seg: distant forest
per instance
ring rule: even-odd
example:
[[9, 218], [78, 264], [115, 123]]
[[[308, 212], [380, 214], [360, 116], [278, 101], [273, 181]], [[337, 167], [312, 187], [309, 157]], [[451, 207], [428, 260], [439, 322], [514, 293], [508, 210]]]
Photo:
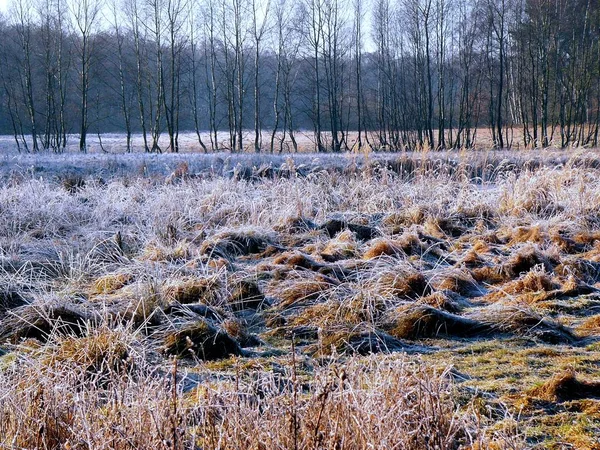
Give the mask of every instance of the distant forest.
[[0, 22], [0, 133], [13, 135], [20, 151], [64, 150], [69, 133], [78, 136], [80, 150], [86, 151], [89, 134], [123, 132], [129, 149], [132, 134], [142, 134], [146, 152], [179, 151], [179, 132], [195, 131], [202, 151], [220, 150], [277, 152], [296, 149], [297, 130], [308, 130], [314, 138], [314, 151], [342, 151], [365, 146], [384, 150], [467, 148], [477, 145], [477, 129], [490, 128], [493, 147], [598, 146], [600, 119], [600, 1], [594, 0], [82, 0], [13, 0]]

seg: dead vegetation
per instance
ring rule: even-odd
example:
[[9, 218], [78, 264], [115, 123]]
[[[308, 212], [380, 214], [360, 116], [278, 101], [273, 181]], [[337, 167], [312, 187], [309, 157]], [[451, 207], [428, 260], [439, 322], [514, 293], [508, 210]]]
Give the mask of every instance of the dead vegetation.
[[480, 285], [473, 277], [470, 272], [458, 269], [454, 269], [446, 271], [442, 270], [433, 277], [432, 284], [437, 290], [446, 290], [454, 292], [465, 297], [478, 297], [483, 296], [486, 292], [485, 288]]
[[562, 402], [590, 398], [600, 398], [600, 382], [595, 382], [582, 380], [572, 371], [566, 371], [566, 372], [558, 374], [543, 384], [532, 389], [527, 394], [547, 401]]
[[322, 250], [320, 252], [320, 256], [324, 261], [331, 262], [335, 262], [340, 260], [353, 258], [357, 256], [358, 250], [358, 244], [356, 241], [354, 233], [348, 230], [345, 230], [335, 235], [335, 237], [329, 240]]
[[251, 309], [255, 310], [266, 305], [265, 297], [255, 280], [242, 279], [234, 282], [231, 288], [231, 292], [228, 303], [231, 308], [235, 311], [246, 309]]
[[487, 324], [495, 330], [499, 332], [515, 334], [519, 336], [530, 337], [551, 344], [574, 344], [579, 340], [571, 329], [551, 319], [544, 317], [527, 307], [520, 307], [509, 305], [496, 304], [472, 314], [472, 317], [477, 319]]
[[397, 338], [414, 340], [421, 338], [433, 338], [442, 336], [467, 337], [482, 336], [489, 335], [492, 329], [488, 324], [469, 318], [464, 317], [440, 310], [428, 305], [407, 305], [390, 312], [388, 316], [386, 325], [384, 327], [389, 334]]
[[310, 304], [335, 287], [338, 283], [334, 280], [322, 275], [316, 275], [312, 276], [297, 276], [277, 284], [276, 289], [271, 291], [278, 308], [284, 310], [288, 308], [301, 306]]
[[[16, 368], [0, 373], [2, 384], [14, 387], [0, 401], [0, 446], [15, 445], [21, 448], [67, 448], [83, 443], [90, 448], [102, 448], [110, 442], [110, 448], [118, 450], [134, 447], [139, 449], [168, 448], [179, 450], [194, 448], [236, 449], [241, 448], [288, 448], [295, 444], [299, 448], [336, 449], [343, 441], [345, 449], [358, 450], [380, 442], [381, 436], [407, 450], [417, 450], [431, 444], [443, 450], [476, 445], [488, 446], [484, 430], [487, 425], [468, 408], [459, 411], [453, 395], [455, 388], [447, 371], [431, 371], [418, 362], [370, 358], [350, 358], [343, 366], [332, 363], [317, 368], [304, 386], [300, 387], [300, 363], [285, 362], [280, 373], [264, 373], [254, 368], [247, 369], [230, 382], [197, 384], [186, 388], [189, 378], [177, 365], [171, 365], [168, 373], [158, 374], [140, 360], [130, 377], [112, 371], [103, 383], [83, 383], [83, 375], [68, 371], [61, 362], [25, 383], [19, 379]], [[36, 357], [20, 362], [20, 370], [34, 372], [43, 362]], [[496, 432], [494, 439], [515, 440], [514, 432]], [[104, 399], [119, 392], [119, 397], [108, 403]], [[205, 371], [199, 374], [200, 379], [211, 376]]]
[[[526, 431], [534, 408], [518, 411], [518, 398], [532, 398], [535, 405], [597, 398], [600, 361], [597, 350], [600, 337], [600, 235], [598, 227], [600, 176], [595, 168], [507, 173], [492, 184], [425, 171], [408, 179], [382, 168], [345, 175], [319, 171], [303, 178], [270, 176], [266, 167], [231, 179], [195, 177], [181, 172], [168, 184], [132, 179], [70, 187], [33, 180], [0, 189], [0, 379], [19, 388], [0, 391], [0, 444], [30, 448], [97, 448], [111, 441], [110, 448], [448, 448], [526, 448], [517, 433], [504, 434], [514, 413]], [[510, 363], [501, 358], [520, 345], [540, 356]], [[560, 377], [548, 377], [551, 355], [578, 354], [560, 364]], [[120, 389], [150, 398], [147, 404], [113, 397]], [[75, 431], [87, 430], [96, 439], [80, 445]], [[553, 438], [554, 428], [534, 441], [542, 449]], [[406, 370], [420, 355], [430, 358], [428, 365]], [[85, 391], [105, 409], [84, 402], [76, 393]], [[58, 384], [66, 394], [63, 399], [52, 390]], [[478, 347], [495, 349], [490, 359]], [[174, 360], [181, 372], [170, 378]], [[437, 404], [435, 418], [426, 401]], [[137, 379], [156, 390], [152, 396]], [[11, 412], [19, 402], [29, 407]], [[446, 368], [463, 364], [459, 373]], [[374, 372], [364, 372], [360, 364], [367, 364]], [[443, 378], [434, 371], [443, 364]], [[45, 375], [36, 381], [33, 370]], [[496, 359], [505, 365], [494, 370]]]
[[95, 328], [90, 326], [82, 336], [68, 335], [54, 335], [46, 346], [34, 351], [35, 355], [40, 361], [41, 369], [46, 370], [52, 370], [58, 368], [62, 370], [69, 368], [73, 371], [78, 372], [97, 379], [116, 374], [123, 374], [135, 370], [136, 357], [130, 353], [141, 351], [133, 346], [134, 337], [129, 329], [122, 327], [115, 328], [109, 327], [105, 324]]
[[556, 264], [551, 258], [545, 255], [534, 246], [532, 245], [526, 245], [517, 249], [516, 249], [502, 266], [502, 271], [508, 279], [513, 279], [529, 271], [537, 266], [540, 267], [547, 272], [552, 272]]
[[273, 264], [278, 265], [283, 265], [287, 266], [291, 269], [306, 269], [312, 271], [319, 271], [327, 267], [326, 265], [318, 262], [314, 259], [300, 252], [284, 252], [277, 256], [273, 260]]
[[405, 253], [403, 249], [403, 243], [396, 241], [382, 238], [374, 241], [371, 244], [364, 253], [363, 257], [368, 260], [384, 256], [391, 256], [391, 257], [404, 255]]
[[93, 284], [92, 290], [92, 294], [110, 294], [120, 289], [129, 283], [133, 280], [133, 276], [128, 273], [116, 273], [114, 274], [110, 274], [104, 275], [95, 280]]
[[21, 339], [32, 338], [45, 342], [52, 334], [72, 334], [81, 336], [87, 327], [99, 321], [99, 314], [67, 301], [60, 302], [53, 300], [47, 303], [41, 302], [23, 306], [12, 309], [0, 324], [0, 340], [18, 343]]
[[335, 354], [348, 355], [366, 355], [380, 353], [384, 353], [408, 351], [416, 351], [414, 347], [406, 344], [390, 335], [384, 332], [370, 329], [361, 329], [360, 327], [353, 329], [332, 329], [322, 333], [318, 342], [308, 349], [313, 355], [330, 355]]
[[234, 355], [241, 355], [242, 353], [240, 346], [233, 338], [229, 336], [225, 330], [219, 329], [212, 325], [206, 320], [200, 319], [189, 323], [178, 326], [173, 330], [168, 330], [164, 331], [163, 346], [164, 352], [168, 355], [193, 358], [196, 357], [205, 360], [211, 360], [224, 358]]
[[429, 295], [432, 290], [430, 284], [423, 274], [418, 272], [413, 269], [406, 270], [406, 268], [397, 267], [393, 267], [394, 270], [384, 269], [378, 274], [374, 278], [371, 282], [373, 288], [377, 290], [379, 294], [385, 297], [393, 296], [399, 298], [417, 299]]
[[242, 232], [234, 231], [221, 233], [208, 240], [204, 241], [200, 248], [200, 253], [211, 257], [218, 256], [229, 259], [244, 256], [260, 254], [268, 250], [272, 252], [276, 252], [276, 246], [274, 238], [258, 231], [252, 231]]
[[171, 282], [163, 288], [164, 295], [166, 299], [167, 304], [176, 303], [184, 304], [199, 303], [210, 305], [218, 304], [221, 301], [222, 293], [221, 279], [217, 276], [203, 278], [192, 278]]

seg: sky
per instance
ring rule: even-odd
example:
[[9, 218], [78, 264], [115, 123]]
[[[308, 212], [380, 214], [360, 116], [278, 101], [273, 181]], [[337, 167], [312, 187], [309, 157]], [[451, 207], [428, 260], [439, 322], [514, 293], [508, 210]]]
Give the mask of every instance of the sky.
[[2, 12], [6, 12], [7, 10], [7, 6], [8, 0], [0, 0], [0, 11]]

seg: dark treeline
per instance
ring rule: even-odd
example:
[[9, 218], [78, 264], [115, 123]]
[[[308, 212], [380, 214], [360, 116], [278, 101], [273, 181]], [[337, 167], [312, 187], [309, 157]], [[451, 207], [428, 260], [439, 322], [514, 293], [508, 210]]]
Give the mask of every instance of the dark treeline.
[[77, 134], [81, 151], [87, 150], [87, 138], [91, 133], [124, 132], [130, 150], [132, 135], [142, 133], [145, 152], [179, 151], [179, 131], [196, 131], [198, 147], [205, 151], [224, 149], [266, 151], [298, 150], [297, 130], [311, 130], [315, 151], [340, 151], [367, 146], [386, 150], [464, 148], [476, 146], [477, 129], [490, 128], [494, 147], [598, 146], [600, 118], [600, 2], [593, 0], [118, 0], [13, 0], [8, 14], [0, 20], [0, 133], [13, 134], [20, 151], [64, 150], [68, 135]]

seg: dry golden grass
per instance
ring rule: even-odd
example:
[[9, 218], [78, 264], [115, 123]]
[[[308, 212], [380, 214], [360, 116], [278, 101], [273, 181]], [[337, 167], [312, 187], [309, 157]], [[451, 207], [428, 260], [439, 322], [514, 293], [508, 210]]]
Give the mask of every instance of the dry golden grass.
[[600, 382], [583, 381], [576, 377], [575, 373], [571, 371], [558, 374], [543, 384], [532, 389], [527, 393], [532, 396], [544, 400], [561, 402], [585, 398], [600, 398]]
[[473, 277], [468, 270], [453, 269], [448, 271], [441, 271], [432, 279], [432, 286], [439, 290], [448, 290], [466, 297], [478, 297], [484, 295], [485, 291]]
[[417, 272], [413, 269], [408, 271], [393, 267], [394, 270], [384, 269], [373, 279], [372, 284], [379, 294], [385, 297], [392, 297], [416, 299], [427, 295], [432, 291], [428, 281], [422, 273]]
[[113, 274], [108, 274], [100, 277], [94, 281], [91, 292], [93, 294], [110, 294], [120, 289], [129, 283], [133, 280], [133, 275], [126, 273], [117, 273]]
[[358, 246], [353, 233], [349, 230], [345, 230], [335, 235], [333, 239], [329, 240], [322, 250], [319, 252], [322, 259], [328, 262], [334, 262], [339, 260], [352, 258], [357, 256], [358, 250]]
[[507, 298], [516, 298], [516, 302], [523, 301], [530, 304], [547, 298], [548, 294], [560, 287], [543, 269], [541, 266], [535, 266], [533, 269], [515, 280], [510, 281], [497, 288], [497, 290], [485, 296], [486, 301], [493, 302]]
[[139, 351], [131, 344], [134, 339], [130, 330], [122, 327], [114, 328], [103, 325], [97, 328], [89, 328], [84, 335], [79, 337], [71, 335], [53, 337], [44, 347], [38, 348], [35, 352], [40, 364], [40, 370], [54, 370], [58, 368], [65, 371], [68, 366], [74, 371], [84, 373], [92, 377], [107, 376], [111, 374], [122, 374], [133, 369], [136, 358], [129, 353], [133, 351]]
[[333, 280], [323, 275], [316, 275], [309, 277], [305, 276], [293, 277], [284, 282], [278, 283], [277, 287], [272, 293], [279, 301], [276, 307], [283, 309], [301, 305], [306, 305], [311, 303], [335, 287], [337, 283]]
[[401, 243], [386, 239], [381, 238], [374, 241], [364, 253], [362, 257], [368, 260], [384, 256], [399, 256], [404, 254], [403, 248]]
[[389, 334], [400, 339], [409, 339], [414, 340], [420, 338], [431, 338], [441, 336], [450, 336], [463, 337], [484, 336], [492, 332], [492, 328], [487, 324], [468, 318], [443, 311], [427, 305], [411, 305], [398, 308], [390, 313], [387, 319], [387, 323], [384, 327]]
[[458, 312], [469, 304], [463, 301], [458, 301], [458, 299], [452, 298], [453, 296], [447, 291], [438, 291], [426, 296], [419, 298], [420, 303], [431, 306], [434, 308], [454, 313]]
[[163, 288], [164, 295], [168, 304], [176, 302], [181, 304], [196, 303], [202, 303], [210, 305], [216, 304], [220, 302], [221, 295], [221, 281], [218, 276], [204, 278], [194, 278], [183, 280], [172, 281]]
[[[139, 366], [135, 371], [125, 376], [112, 372], [103, 384], [85, 384], [82, 392], [81, 378], [58, 363], [38, 377], [23, 383], [13, 370], [0, 374], [3, 383], [10, 383], [15, 387], [0, 399], [0, 430], [0, 445], [24, 448], [44, 448], [139, 449], [164, 448], [175, 449], [198, 448], [224, 449], [311, 448], [356, 450], [380, 445], [382, 438], [408, 450], [422, 449], [429, 445], [448, 450], [458, 446], [485, 445], [488, 441], [483, 432], [485, 425], [468, 407], [460, 409], [453, 400], [455, 388], [447, 371], [429, 371], [422, 365], [404, 359], [353, 358], [342, 365], [330, 364], [316, 369], [308, 386], [302, 387], [299, 361], [286, 362], [284, 377], [251, 369], [247, 374], [240, 373], [229, 383], [206, 383], [184, 392], [184, 381], [173, 383], [174, 378], [183, 379], [184, 373], [174, 364], [162, 375]], [[20, 363], [22, 370], [34, 370], [44, 364], [40, 359], [30, 359]], [[510, 433], [505, 433], [505, 439], [515, 439]]]
[[273, 259], [273, 264], [280, 265], [284, 265], [289, 266], [290, 269], [306, 269], [314, 271], [317, 271], [326, 266], [320, 263], [306, 255], [299, 252], [285, 252], [280, 254]]

